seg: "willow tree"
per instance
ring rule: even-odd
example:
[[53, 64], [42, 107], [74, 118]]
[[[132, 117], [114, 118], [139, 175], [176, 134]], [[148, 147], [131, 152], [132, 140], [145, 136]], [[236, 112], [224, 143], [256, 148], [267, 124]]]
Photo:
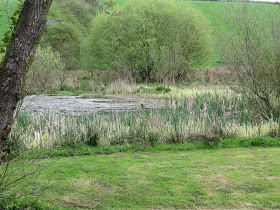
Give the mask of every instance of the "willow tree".
[[13, 115], [18, 103], [22, 97], [22, 87], [24, 82], [24, 78], [32, 61], [32, 59], [47, 21], [47, 15], [53, 0], [25, 0], [19, 17], [16, 25], [12, 32], [12, 35], [6, 49], [6, 53], [0, 65], [0, 154], [2, 153], [4, 145], [11, 130], [13, 122]]

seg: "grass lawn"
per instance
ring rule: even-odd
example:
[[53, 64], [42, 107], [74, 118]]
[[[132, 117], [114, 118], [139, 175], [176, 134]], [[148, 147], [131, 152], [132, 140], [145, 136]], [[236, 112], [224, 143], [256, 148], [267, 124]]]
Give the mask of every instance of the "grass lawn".
[[174, 151], [129, 153], [117, 153], [109, 155], [98, 155], [67, 157], [60, 159], [40, 175], [33, 180], [33, 186], [45, 184], [49, 181], [58, 180], [53, 186], [42, 195], [42, 201], [64, 208], [92, 208], [96, 209], [117, 208], [131, 208], [136, 209], [147, 208], [151, 209], [166, 208], [198, 208], [202, 209], [217, 208], [223, 209], [228, 208], [280, 208], [280, 148], [237, 148], [235, 149], [181, 151]]

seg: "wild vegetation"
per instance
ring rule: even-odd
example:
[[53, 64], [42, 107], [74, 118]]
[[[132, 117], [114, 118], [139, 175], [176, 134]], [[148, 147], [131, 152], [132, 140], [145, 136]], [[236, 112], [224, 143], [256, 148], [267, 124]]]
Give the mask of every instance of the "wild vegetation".
[[[50, 46], [42, 47], [39, 46], [36, 51], [35, 56], [36, 58], [33, 62], [26, 77], [27, 78], [25, 82], [27, 92], [34, 92], [38, 91], [39, 93], [43, 93], [47, 90], [60, 87], [63, 83], [65, 79], [65, 64], [62, 59], [60, 54], [58, 52], [54, 52]], [[56, 78], [56, 80], [53, 79]]]
[[84, 42], [82, 50], [82, 62], [86, 69], [91, 71], [103, 69], [108, 70], [116, 70], [119, 76], [123, 78], [131, 78], [141, 82], [150, 81], [165, 81], [179, 78], [189, 71], [200, 66], [207, 60], [211, 50], [211, 45], [209, 27], [205, 18], [196, 10], [189, 5], [182, 2], [173, 2], [168, 0], [146, 1], [139, 1], [129, 1], [123, 6], [114, 8], [119, 15], [110, 16], [104, 12], [96, 16], [93, 21], [93, 26], [90, 33]]
[[[85, 98], [105, 97], [109, 94], [133, 95], [139, 97], [139, 106], [135, 110], [95, 112], [61, 113], [54, 110], [39, 112], [32, 110], [23, 110], [15, 114], [15, 120], [4, 151], [13, 161], [3, 161], [16, 171], [21, 171], [15, 168], [26, 160], [38, 160], [53, 161], [55, 157], [62, 157], [44, 173], [37, 175], [28, 187], [31, 191], [46, 184], [48, 178], [59, 183], [43, 193], [43, 202], [21, 197], [28, 191], [22, 190], [29, 180], [20, 182], [4, 192], [0, 181], [0, 194], [14, 195], [11, 191], [20, 193], [7, 199], [0, 199], [0, 207], [21, 208], [38, 208], [53, 209], [48, 204], [64, 208], [267, 208], [279, 208], [279, 162], [277, 154], [280, 146], [279, 55], [280, 14], [278, 5], [257, 3], [209, 2], [182, 2], [167, 0], [145, 1], [141, 0], [118, 0], [114, 2], [100, 2], [102, 9], [89, 0], [55, 0], [49, 13], [47, 29], [37, 50], [25, 82], [25, 94], [81, 95]], [[4, 10], [1, 5], [0, 33], [4, 34], [9, 28]], [[147, 108], [140, 102], [140, 98], [152, 98], [158, 102], [157, 108]], [[18, 2], [10, 0], [9, 6], [11, 11], [17, 7]], [[25, 166], [24, 172], [36, 170], [35, 166]], [[5, 167], [1, 167], [1, 174], [6, 174]], [[8, 34], [6, 34], [3, 47], [7, 42]]]
[[[234, 6], [227, 16], [224, 17], [227, 28], [228, 29], [222, 37], [223, 43], [229, 47], [220, 46], [221, 57], [223, 58], [225, 65], [229, 66], [229, 67], [233, 73], [233, 77], [237, 80], [239, 85], [235, 87], [243, 96], [247, 97], [250, 102], [254, 104], [258, 114], [259, 114], [263, 117], [279, 119], [280, 114], [280, 99], [279, 78], [280, 74], [279, 57], [279, 40], [280, 24], [279, 7], [267, 8], [263, 8], [262, 13], [258, 16], [255, 15], [255, 8], [253, 8], [248, 5], [242, 4]], [[266, 25], [266, 30], [263, 30], [263, 25]]]
[[170, 97], [163, 102], [164, 107], [153, 110], [144, 110], [140, 108], [135, 111], [113, 111], [102, 113], [82, 114], [76, 117], [70, 114], [46, 113], [33, 113], [23, 112], [18, 115], [14, 130], [11, 135], [11, 141], [18, 141], [25, 149], [40, 148], [53, 148], [65, 145], [69, 146], [82, 143], [88, 144], [93, 146], [116, 145], [129, 145], [137, 143], [153, 146], [158, 143], [169, 143], [173, 144], [200, 141], [206, 144], [217, 144], [225, 138], [242, 137], [248, 138], [257, 136], [270, 137], [279, 137], [279, 128], [277, 123], [272, 120], [268, 122], [264, 121], [259, 122], [255, 117], [251, 109], [247, 107], [243, 97], [232, 94], [224, 95], [214, 94], [216, 95], [208, 94], [197, 95], [188, 98], [184, 97], [180, 99]]

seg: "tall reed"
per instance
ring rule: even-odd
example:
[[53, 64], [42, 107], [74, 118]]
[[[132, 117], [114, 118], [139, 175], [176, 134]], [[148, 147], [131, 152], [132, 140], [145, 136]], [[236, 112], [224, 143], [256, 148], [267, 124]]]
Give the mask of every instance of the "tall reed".
[[164, 143], [176, 143], [185, 142], [191, 140], [200, 140], [200, 136], [211, 136], [210, 140], [217, 140], [228, 137], [246, 137], [276, 135], [279, 133], [279, 128], [277, 123], [272, 121], [261, 121], [256, 124], [252, 118], [254, 114], [241, 96], [230, 94], [213, 94], [208, 93], [187, 97], [180, 97], [180, 99], [172, 97], [166, 99], [166, 106], [163, 108], [146, 110], [140, 109], [132, 111], [115, 111], [100, 113], [95, 112], [88, 114], [82, 114], [76, 117], [70, 113], [65, 114], [53, 112], [44, 113], [32, 112], [21, 112], [18, 116], [13, 130], [10, 136], [11, 139], [19, 139], [25, 148], [43, 148], [54, 147], [62, 145], [73, 145], [82, 142], [93, 145], [108, 145], [141, 143], [145, 144]]

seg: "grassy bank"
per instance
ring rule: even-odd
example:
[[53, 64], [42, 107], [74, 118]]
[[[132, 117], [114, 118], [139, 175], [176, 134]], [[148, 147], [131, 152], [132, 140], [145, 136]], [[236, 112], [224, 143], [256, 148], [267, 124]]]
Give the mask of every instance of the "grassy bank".
[[84, 143], [78, 144], [71, 146], [62, 146], [55, 148], [49, 149], [51, 148], [41, 149], [40, 150], [34, 149], [30, 150], [24, 153], [21, 159], [26, 159], [40, 157], [68, 157], [75, 156], [92, 155], [103, 154], [105, 155], [117, 153], [132, 152], [130, 153], [139, 152], [139, 153], [146, 152], [167, 152], [165, 151], [175, 152], [196, 150], [215, 149], [238, 148], [269, 147], [280, 147], [280, 140], [276, 138], [268, 137], [256, 137], [252, 138], [232, 138], [224, 139], [219, 142], [195, 141], [190, 141], [185, 143], [179, 144], [161, 144], [157, 143], [153, 145], [145, 145], [138, 143], [128, 145], [102, 146], [98, 146], [94, 147]]
[[102, 209], [113, 208], [130, 208], [139, 209], [146, 208], [151, 209], [166, 208], [170, 209], [195, 208], [207, 209], [212, 208], [250, 209], [261, 208], [280, 208], [279, 192], [280, 186], [279, 148], [246, 148], [241, 149], [232, 149], [185, 151], [126, 153], [117, 153], [109, 155], [98, 155], [75, 157], [61, 158], [43, 173], [32, 180], [33, 186], [43, 185], [50, 181], [57, 181], [54, 185], [43, 193], [41, 201], [65, 208], [75, 208], [79, 209], [86, 208]]

